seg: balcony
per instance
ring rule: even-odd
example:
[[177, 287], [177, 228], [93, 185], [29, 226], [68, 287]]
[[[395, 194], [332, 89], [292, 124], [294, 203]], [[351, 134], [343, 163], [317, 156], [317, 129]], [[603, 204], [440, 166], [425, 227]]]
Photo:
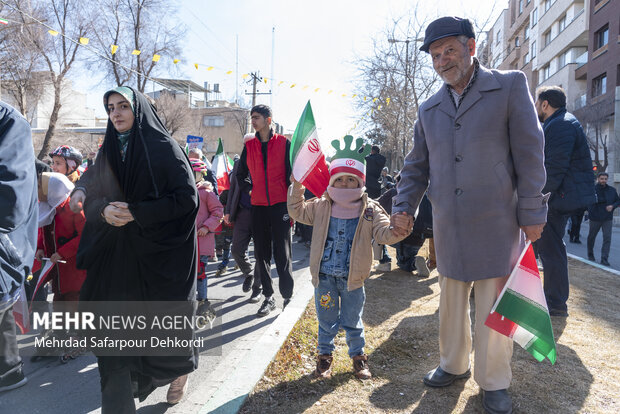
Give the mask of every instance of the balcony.
[[567, 24], [566, 28], [550, 41], [551, 42], [539, 51], [537, 61], [538, 65], [538, 69], [546, 65], [562, 50], [572, 47], [588, 47], [588, 29], [587, 14], [582, 10], [571, 22]]
[[581, 55], [576, 59], [575, 78], [577, 80], [585, 80], [587, 77], [588, 52], [587, 51]]

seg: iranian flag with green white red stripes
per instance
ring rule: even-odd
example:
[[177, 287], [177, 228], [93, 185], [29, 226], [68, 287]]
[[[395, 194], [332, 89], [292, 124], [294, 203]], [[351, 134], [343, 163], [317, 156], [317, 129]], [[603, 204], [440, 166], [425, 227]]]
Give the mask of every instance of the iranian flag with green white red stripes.
[[223, 145], [221, 137], [219, 138], [218, 147], [214, 158], [212, 164], [211, 169], [217, 181], [218, 190], [221, 194], [221, 192], [230, 188], [230, 183], [229, 174], [232, 170], [233, 164], [232, 160], [227, 156], [223, 149]]
[[309, 100], [301, 116], [291, 140], [290, 161], [294, 178], [306, 187], [317, 197], [321, 197], [329, 185], [329, 170], [325, 160], [325, 156], [322, 150], [319, 142], [315, 123], [310, 101]]
[[546, 357], [554, 364], [556, 360], [556, 349], [551, 322], [534, 252], [530, 242], [528, 242], [500, 295], [485, 322], [487, 326], [496, 331], [511, 338], [541, 362]]

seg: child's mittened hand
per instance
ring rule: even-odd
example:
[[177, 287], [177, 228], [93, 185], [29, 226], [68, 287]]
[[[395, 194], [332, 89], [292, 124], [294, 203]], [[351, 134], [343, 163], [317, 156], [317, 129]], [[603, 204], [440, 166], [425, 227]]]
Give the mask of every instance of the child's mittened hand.
[[198, 236], [202, 237], [206, 236], [209, 232], [209, 231], [206, 227], [202, 227], [198, 229]]

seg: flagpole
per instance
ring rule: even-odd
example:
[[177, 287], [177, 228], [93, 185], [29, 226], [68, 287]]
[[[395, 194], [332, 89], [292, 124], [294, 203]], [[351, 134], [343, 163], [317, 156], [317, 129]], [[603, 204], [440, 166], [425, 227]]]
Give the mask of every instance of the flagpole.
[[525, 247], [521, 253], [513, 269], [502, 290], [498, 296], [494, 305], [491, 310], [491, 313], [495, 312], [495, 310], [498, 305], [501, 298], [507, 289], [508, 286], [510, 281], [515, 274], [524, 256], [529, 248], [530, 244], [531, 246], [531, 241], [528, 240], [525, 245]]

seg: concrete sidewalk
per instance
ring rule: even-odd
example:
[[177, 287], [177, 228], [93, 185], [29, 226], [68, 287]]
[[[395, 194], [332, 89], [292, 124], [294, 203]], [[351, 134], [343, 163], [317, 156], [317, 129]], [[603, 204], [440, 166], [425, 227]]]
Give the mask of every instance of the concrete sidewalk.
[[[214, 347], [201, 356], [198, 370], [190, 375], [188, 392], [179, 404], [171, 406], [166, 403], [166, 387], [156, 389], [143, 403], [137, 403], [137, 413], [235, 413], [262, 375], [304, 310], [313, 293], [308, 266], [309, 250], [299, 243], [293, 243], [293, 264], [295, 284], [294, 295], [286, 310], [282, 312], [282, 299], [277, 291], [277, 272], [272, 268], [277, 309], [265, 318], [259, 318], [255, 315], [261, 303], [253, 304], [248, 302], [250, 293], [243, 293], [241, 289], [243, 278], [239, 271], [231, 271], [220, 277], [213, 277], [218, 263], [210, 263], [207, 270], [209, 278], [209, 297], [218, 315], [209, 338]], [[24, 356], [24, 369], [29, 381], [24, 387], [0, 394], [0, 413], [53, 413], [101, 413], [100, 404], [99, 375], [95, 357], [90, 354], [62, 364], [57, 357], [34, 363]], [[229, 266], [235, 265], [233, 260]]]

